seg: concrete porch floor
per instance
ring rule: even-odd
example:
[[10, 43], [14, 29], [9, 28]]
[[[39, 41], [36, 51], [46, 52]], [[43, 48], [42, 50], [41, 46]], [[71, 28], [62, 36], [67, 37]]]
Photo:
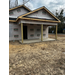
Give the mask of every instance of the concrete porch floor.
[[[27, 40], [23, 40], [23, 42], [24, 43], [34, 43], [41, 42], [41, 39], [33, 39], [29, 40], [31, 39], [25, 39]], [[54, 41], [56, 39], [48, 38], [44, 38], [43, 41]], [[22, 41], [19, 41], [21, 44], [22, 42]]]

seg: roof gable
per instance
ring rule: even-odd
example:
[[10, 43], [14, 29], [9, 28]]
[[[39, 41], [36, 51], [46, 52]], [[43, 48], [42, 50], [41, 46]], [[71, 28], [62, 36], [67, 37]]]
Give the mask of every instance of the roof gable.
[[22, 5], [11, 9], [9, 9], [9, 16], [16, 17], [18, 17], [29, 12], [31, 11], [26, 7], [26, 6]]
[[46, 10], [42, 9], [40, 10], [39, 10], [26, 16], [24, 16], [22, 17], [32, 18], [43, 19], [54, 20], [58, 21], [56, 19], [49, 14]]
[[[51, 18], [52, 19], [54, 19], [60, 22], [60, 20], [53, 15], [47, 8], [43, 6], [44, 7], [39, 8], [28, 13], [21, 16], [20, 17], [20, 18], [24, 17], [22, 18], [26, 17], [30, 17], [28, 16], [33, 14], [34, 16], [36, 12], [42, 10], [46, 11]], [[40, 15], [40, 17], [41, 17], [41, 16]], [[35, 18], [36, 18], [36, 17], [35, 16]], [[45, 18], [44, 17], [44, 19], [45, 19]]]
[[9, 9], [9, 11], [22, 7], [23, 7], [29, 11], [31, 11], [29, 8], [23, 5], [22, 5]]

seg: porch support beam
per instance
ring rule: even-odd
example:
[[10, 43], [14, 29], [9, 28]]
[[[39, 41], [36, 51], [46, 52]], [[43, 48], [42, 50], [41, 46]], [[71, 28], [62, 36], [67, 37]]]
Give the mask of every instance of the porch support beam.
[[55, 38], [57, 41], [57, 24], [56, 27], [56, 34]]
[[22, 44], [23, 42], [23, 23], [21, 23], [21, 34]]
[[41, 24], [41, 41], [43, 41], [43, 24]]

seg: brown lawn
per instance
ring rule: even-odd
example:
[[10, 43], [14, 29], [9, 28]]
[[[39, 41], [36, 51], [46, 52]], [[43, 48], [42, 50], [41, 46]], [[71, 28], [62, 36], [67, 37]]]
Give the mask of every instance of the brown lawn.
[[[9, 75], [65, 75], [65, 35], [58, 35], [58, 37], [57, 41], [39, 42], [41, 43], [24, 44], [20, 44], [20, 43], [16, 41], [17, 42], [9, 42]], [[52, 34], [48, 36], [51, 38], [55, 38], [55, 35]]]

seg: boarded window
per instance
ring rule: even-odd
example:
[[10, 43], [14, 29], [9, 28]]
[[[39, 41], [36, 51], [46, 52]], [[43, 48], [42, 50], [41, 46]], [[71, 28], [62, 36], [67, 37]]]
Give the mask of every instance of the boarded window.
[[17, 12], [21, 12], [21, 10], [19, 9], [17, 9]]
[[46, 14], [46, 11], [44, 10], [41, 12], [44, 14]]
[[14, 35], [15, 38], [18, 38], [20, 36], [18, 35]]
[[37, 34], [38, 38], [40, 35], [41, 34]]
[[32, 37], [35, 35], [33, 34], [29, 35]]
[[18, 28], [14, 28], [14, 31], [18, 31]]
[[13, 15], [13, 14], [12, 10], [10, 13], [9, 11], [9, 15]]
[[40, 29], [37, 29], [37, 31], [40, 31]]

